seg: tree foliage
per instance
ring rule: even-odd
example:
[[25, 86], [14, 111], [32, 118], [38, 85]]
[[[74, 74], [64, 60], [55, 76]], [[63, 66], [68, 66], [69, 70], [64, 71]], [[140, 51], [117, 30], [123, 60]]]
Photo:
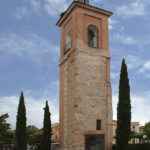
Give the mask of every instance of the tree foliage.
[[25, 105], [23, 92], [22, 91], [20, 98], [18, 108], [17, 116], [16, 129], [16, 142], [15, 140], [16, 144], [15, 142], [16, 146], [16, 150], [26, 150], [27, 148], [27, 140], [26, 125], [26, 110]]
[[11, 124], [7, 123], [6, 119], [10, 116], [8, 114], [4, 114], [0, 116], [0, 143], [7, 143], [5, 144], [10, 143], [11, 143], [13, 139], [13, 131], [10, 130], [10, 125]]
[[44, 109], [44, 115], [43, 130], [42, 137], [40, 145], [40, 150], [51, 150], [51, 137], [52, 133], [51, 126], [51, 120], [50, 115], [51, 115], [49, 110], [48, 101], [46, 101], [46, 105]]
[[130, 136], [131, 115], [131, 110], [130, 93], [130, 88], [128, 76], [127, 66], [125, 62], [125, 59], [123, 59], [122, 63], [120, 76], [119, 91], [119, 100], [117, 108], [117, 123], [116, 138], [117, 150], [126, 150]]
[[27, 141], [29, 145], [34, 145], [40, 142], [41, 134], [42, 136], [42, 131], [35, 126], [29, 125], [31, 126], [27, 126]]
[[146, 125], [145, 123], [144, 130], [144, 134], [148, 137], [146, 138], [150, 139], [150, 123], [149, 121]]

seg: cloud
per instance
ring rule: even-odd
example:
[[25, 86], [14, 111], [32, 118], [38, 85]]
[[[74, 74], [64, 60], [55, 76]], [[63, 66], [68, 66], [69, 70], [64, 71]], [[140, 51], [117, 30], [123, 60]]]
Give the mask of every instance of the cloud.
[[19, 20], [20, 20], [24, 17], [30, 15], [30, 12], [27, 7], [21, 7], [17, 8], [14, 14], [15, 18]]
[[30, 3], [31, 8], [33, 8], [33, 12], [37, 13], [38, 14], [39, 14], [42, 8], [42, 1], [40, 0], [31, 0], [29, 1]]
[[[27, 95], [26, 97], [25, 95], [25, 99], [27, 114], [27, 121], [28, 125], [34, 125], [41, 128], [42, 127], [43, 119], [43, 109], [45, 105], [45, 99], [43, 98], [38, 99]], [[133, 95], [131, 96], [132, 104], [132, 120], [134, 121], [138, 121], [142, 124], [144, 124], [146, 122], [150, 121], [149, 115], [150, 117], [149, 107], [150, 103], [149, 105], [148, 99], [150, 99], [150, 97], [148, 96], [137, 95]], [[0, 97], [0, 114], [7, 113], [8, 113], [10, 117], [9, 116], [8, 122], [10, 122], [14, 129], [15, 126], [17, 109], [19, 100], [19, 97], [17, 96], [7, 96], [5, 97]], [[58, 122], [59, 113], [58, 106], [54, 101], [56, 101], [50, 98], [48, 98], [49, 102], [49, 104], [52, 116], [52, 122]], [[117, 110], [118, 96], [117, 95], [113, 95], [113, 114], [115, 120], [116, 118]], [[147, 113], [143, 113], [143, 111], [145, 112]]]
[[51, 16], [59, 15], [66, 9], [68, 5], [66, 0], [45, 0], [45, 2], [44, 7], [47, 13]]
[[111, 18], [109, 20], [109, 29], [112, 30], [115, 28], [116, 24], [118, 24], [118, 21]]
[[137, 40], [134, 38], [128, 35], [126, 35], [123, 33], [116, 33], [118, 34], [115, 33], [112, 38], [113, 38], [114, 41], [119, 42], [125, 45], [132, 45], [137, 43]]
[[[133, 95], [131, 96], [132, 108], [132, 121], [136, 121], [141, 123], [143, 126], [146, 122], [150, 121], [149, 115], [150, 117], [149, 107], [150, 103], [148, 101], [150, 98], [148, 95], [147, 97], [144, 95]], [[113, 105], [114, 119], [118, 118], [117, 117], [117, 109], [118, 97], [117, 95], [113, 95]], [[147, 113], [144, 113], [145, 112]]]
[[132, 70], [132, 69], [136, 69], [137, 71], [142, 65], [144, 60], [141, 58], [137, 56], [133, 55], [129, 55], [126, 57], [127, 61], [128, 68]]
[[128, 4], [120, 6], [116, 9], [117, 16], [118, 15], [124, 17], [131, 17], [138, 16], [142, 16], [146, 14], [145, 5], [144, 1], [139, 0], [135, 0], [135, 1], [130, 3], [127, 5]]
[[119, 74], [120, 73], [112, 72], [111, 73], [111, 79], [114, 80], [117, 78], [118, 78]]
[[[150, 61], [146, 61], [142, 66], [140, 70], [139, 69], [139, 73], [144, 73], [149, 71], [150, 73]], [[147, 74], [145, 75], [150, 78], [149, 74], [148, 76], [147, 75]]]
[[21, 19], [28, 16], [32, 14], [40, 16], [38, 15], [44, 15], [44, 13], [45, 13], [51, 16], [51, 17], [55, 17], [60, 15], [67, 7], [69, 3], [69, 2], [66, 1], [68, 0], [26, 0], [26, 2], [21, 5], [23, 6], [19, 6], [16, 10], [14, 14], [14, 15], [17, 19]]
[[19, 20], [23, 19], [24, 17], [28, 17], [32, 14], [41, 15], [43, 11], [43, 5], [41, 0], [25, 0], [27, 1], [23, 1], [21, 6], [18, 6], [16, 9], [14, 13], [15, 18]]
[[[48, 56], [48, 54], [51, 58], [55, 59], [57, 53], [59, 48], [51, 43], [47, 40], [43, 38], [36, 34], [30, 34], [20, 35], [13, 33], [8, 33], [10, 34], [5, 34], [0, 36], [0, 53], [7, 54], [11, 54], [16, 55], [22, 57], [27, 57], [37, 63], [38, 63], [45, 60], [46, 56]], [[52, 57], [53, 56], [55, 57]]]
[[[41, 98], [40, 99], [34, 98], [30, 96], [25, 96], [25, 100], [27, 115], [27, 121], [28, 125], [34, 125], [40, 128], [42, 127], [43, 123], [43, 109], [45, 105], [45, 99]], [[16, 120], [17, 109], [19, 100], [19, 96], [8, 96], [4, 97], [0, 97], [0, 114], [7, 113], [9, 114], [9, 117], [8, 122], [11, 123], [12, 127], [15, 128]], [[54, 103], [55, 100], [48, 98], [49, 102], [50, 109], [52, 117], [52, 122], [58, 122], [58, 117], [59, 115], [58, 108], [57, 104]]]

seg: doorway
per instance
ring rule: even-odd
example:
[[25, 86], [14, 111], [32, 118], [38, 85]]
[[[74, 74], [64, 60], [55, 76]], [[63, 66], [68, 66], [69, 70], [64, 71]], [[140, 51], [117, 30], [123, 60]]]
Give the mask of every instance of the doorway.
[[104, 135], [87, 135], [86, 138], [85, 146], [85, 150], [105, 150], [105, 144]]

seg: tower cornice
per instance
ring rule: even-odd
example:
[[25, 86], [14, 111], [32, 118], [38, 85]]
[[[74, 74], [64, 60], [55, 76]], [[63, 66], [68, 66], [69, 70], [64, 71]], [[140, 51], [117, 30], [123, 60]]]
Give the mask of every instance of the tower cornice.
[[75, 8], [78, 7], [93, 11], [107, 16], [109, 17], [113, 15], [114, 14], [110, 11], [97, 7], [93, 6], [94, 5], [87, 4], [77, 1], [73, 1], [66, 11], [62, 14], [56, 24], [56, 25], [60, 27], [64, 21]]

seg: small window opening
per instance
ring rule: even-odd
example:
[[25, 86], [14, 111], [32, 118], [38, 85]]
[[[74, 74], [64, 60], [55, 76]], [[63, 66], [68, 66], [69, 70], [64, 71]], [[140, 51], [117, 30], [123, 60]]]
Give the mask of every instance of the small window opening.
[[66, 37], [65, 52], [71, 48], [72, 46], [72, 37], [70, 32], [69, 32]]
[[94, 48], [98, 48], [98, 30], [96, 26], [92, 25], [88, 26], [88, 46]]
[[97, 120], [97, 124], [96, 128], [97, 130], [101, 130], [101, 120]]

